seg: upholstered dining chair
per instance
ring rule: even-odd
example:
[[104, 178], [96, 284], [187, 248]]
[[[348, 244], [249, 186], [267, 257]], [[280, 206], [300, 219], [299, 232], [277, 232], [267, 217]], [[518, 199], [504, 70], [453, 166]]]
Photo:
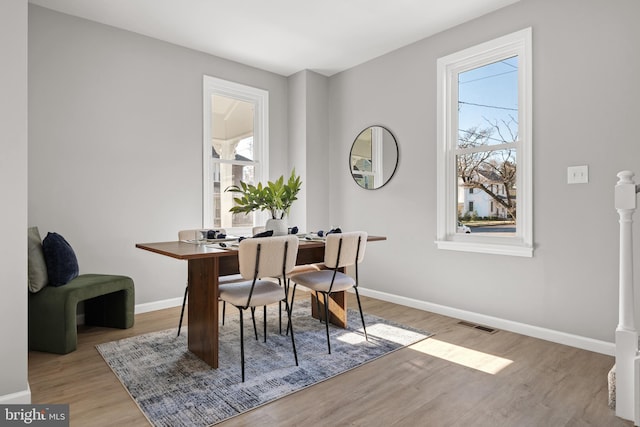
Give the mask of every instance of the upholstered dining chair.
[[[189, 240], [196, 240], [197, 234], [201, 229], [190, 229], [188, 230], [180, 230], [178, 233], [178, 238], [180, 241]], [[240, 274], [236, 274], [232, 275], [219, 276], [219, 284], [226, 284], [238, 282], [244, 280]], [[181, 330], [188, 293], [188, 281], [185, 290], [177, 334], [179, 337]], [[226, 304], [223, 301], [222, 321], [224, 325]], [[226, 234], [225, 229], [216, 229], [219, 233]], [[255, 332], [257, 340], [257, 329]], [[255, 328], [255, 320], [254, 322], [254, 330]]]
[[[286, 281], [282, 281], [278, 279], [279, 284], [285, 286], [285, 290], [288, 297], [290, 286], [290, 281], [289, 279], [291, 275], [309, 271], [314, 271], [320, 269], [319, 265], [313, 264], [309, 264], [305, 265], [295, 265], [292, 271], [287, 274]], [[252, 231], [253, 235], [258, 235], [256, 234], [262, 233], [266, 230], [264, 226], [253, 226]], [[280, 303], [279, 312], [279, 323], [280, 327], [279, 332], [282, 333], [282, 320], [281, 318], [282, 314], [281, 305]], [[288, 335], [288, 326], [286, 331]]]
[[[326, 239], [325, 248], [324, 269], [292, 275], [290, 280], [294, 282], [293, 294], [295, 295], [296, 286], [301, 285], [316, 293], [316, 298], [319, 304], [318, 294], [322, 294], [324, 307], [324, 318], [326, 329], [328, 351], [331, 355], [331, 350], [329, 330], [329, 301], [332, 293], [344, 291], [353, 288], [356, 295], [365, 337], [368, 341], [365, 322], [358, 290], [358, 264], [363, 261], [367, 239], [367, 232], [347, 232], [343, 233], [329, 234]], [[355, 279], [339, 270], [351, 266], [355, 266]], [[322, 322], [322, 316], [319, 309], [318, 314]]]
[[267, 305], [284, 302], [288, 318], [288, 324], [296, 366], [298, 366], [298, 361], [293, 329], [291, 322], [291, 311], [287, 299], [286, 289], [274, 281], [259, 279], [265, 277], [284, 280], [288, 272], [292, 270], [295, 264], [299, 245], [297, 236], [284, 236], [244, 239], [239, 243], [239, 270], [245, 281], [239, 283], [220, 285], [219, 290], [219, 298], [223, 301], [227, 302], [238, 308], [240, 316], [240, 335], [242, 378], [243, 383], [245, 378], [244, 338], [243, 313], [246, 309], [263, 306], [264, 316], [264, 342], [267, 338]]

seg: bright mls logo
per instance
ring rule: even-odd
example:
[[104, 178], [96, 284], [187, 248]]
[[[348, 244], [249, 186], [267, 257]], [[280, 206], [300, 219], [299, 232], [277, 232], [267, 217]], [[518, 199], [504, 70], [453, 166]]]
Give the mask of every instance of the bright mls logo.
[[29, 425], [38, 426], [69, 427], [69, 405], [65, 404], [57, 404], [55, 405], [0, 405], [0, 427], [8, 426]]

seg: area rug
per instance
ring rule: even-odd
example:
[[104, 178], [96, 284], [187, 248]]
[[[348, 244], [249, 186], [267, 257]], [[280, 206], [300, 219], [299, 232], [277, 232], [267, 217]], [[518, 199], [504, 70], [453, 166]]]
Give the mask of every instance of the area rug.
[[[245, 317], [245, 383], [241, 382], [238, 311], [227, 310], [226, 323], [220, 326], [219, 357], [219, 369], [213, 369], [187, 350], [187, 329], [183, 328], [180, 337], [176, 337], [177, 328], [143, 335], [98, 345], [97, 349], [152, 425], [157, 426], [209, 426], [337, 375], [428, 337], [429, 333], [398, 324], [364, 313], [369, 341], [365, 341], [359, 311], [348, 310], [348, 329], [330, 327], [332, 355], [327, 353], [325, 325], [310, 316], [310, 302], [296, 301], [293, 315], [294, 329], [299, 365], [295, 366], [290, 337], [279, 334], [277, 306], [269, 307], [267, 341], [263, 343], [261, 310], [256, 311], [259, 339], [255, 339], [249, 312]], [[283, 329], [286, 324], [283, 312]]]

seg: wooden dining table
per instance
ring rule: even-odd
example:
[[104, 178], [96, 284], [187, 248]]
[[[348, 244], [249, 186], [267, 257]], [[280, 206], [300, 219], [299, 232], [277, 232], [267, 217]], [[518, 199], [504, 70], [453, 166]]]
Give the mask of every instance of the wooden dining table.
[[[216, 242], [196, 243], [184, 241], [172, 241], [152, 243], [137, 243], [135, 247], [176, 259], [188, 260], [188, 349], [212, 367], [218, 368], [218, 334], [219, 312], [218, 295], [219, 277], [238, 273], [239, 269], [237, 248], [232, 248], [230, 241], [227, 248], [221, 248]], [[298, 265], [324, 262], [324, 240], [307, 240], [301, 238], [296, 263]], [[334, 294], [330, 303], [330, 321], [340, 327], [347, 327], [347, 315], [346, 296], [344, 292]], [[385, 240], [384, 236], [368, 236], [367, 242]], [[312, 305], [314, 316], [318, 316], [315, 301]]]

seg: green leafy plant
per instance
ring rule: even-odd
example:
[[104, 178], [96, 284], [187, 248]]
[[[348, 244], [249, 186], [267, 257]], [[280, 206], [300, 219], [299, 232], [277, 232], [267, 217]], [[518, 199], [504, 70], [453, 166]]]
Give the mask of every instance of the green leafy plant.
[[239, 197], [234, 197], [235, 204], [229, 211], [233, 213], [249, 213], [257, 210], [270, 211], [272, 219], [282, 219], [289, 211], [301, 187], [301, 182], [300, 177], [295, 174], [294, 168], [287, 182], [284, 179], [284, 175], [274, 182], [270, 181], [265, 185], [259, 182], [257, 186], [241, 181], [239, 186], [233, 185], [226, 188], [225, 191], [237, 193]]

